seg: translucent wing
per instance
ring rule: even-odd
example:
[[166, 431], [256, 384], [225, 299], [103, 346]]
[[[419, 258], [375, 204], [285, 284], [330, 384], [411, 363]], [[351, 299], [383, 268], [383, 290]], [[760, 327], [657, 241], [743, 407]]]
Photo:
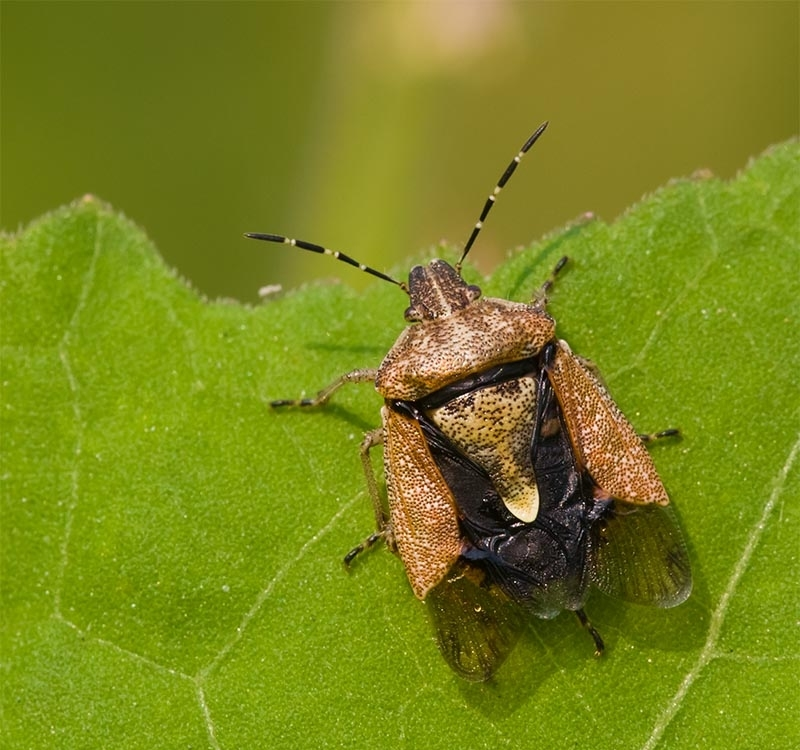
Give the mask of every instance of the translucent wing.
[[688, 555], [684, 540], [672, 508], [654, 505], [636, 505], [615, 501], [606, 516], [595, 525], [592, 531], [590, 562], [592, 580], [599, 589], [612, 596], [631, 602], [671, 608], [681, 603], [688, 597], [692, 587], [692, 580]]
[[525, 625], [524, 613], [495, 584], [486, 585], [481, 569], [462, 558], [447, 576], [428, 594], [426, 602], [434, 624], [440, 651], [451, 668], [462, 677], [470, 681], [478, 682], [490, 679], [514, 647]]

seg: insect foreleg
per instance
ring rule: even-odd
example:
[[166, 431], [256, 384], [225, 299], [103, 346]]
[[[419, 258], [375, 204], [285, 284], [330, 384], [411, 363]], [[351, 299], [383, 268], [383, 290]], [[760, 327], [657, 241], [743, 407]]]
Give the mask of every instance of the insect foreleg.
[[552, 288], [558, 275], [563, 269], [569, 260], [567, 256], [563, 256], [559, 260], [549, 276], [538, 290], [534, 294], [532, 300], [532, 304], [538, 309], [543, 311], [547, 308], [548, 294]]
[[341, 376], [336, 380], [325, 388], [318, 392], [316, 396], [312, 398], [294, 399], [285, 399], [275, 400], [269, 403], [273, 407], [297, 406], [302, 407], [315, 407], [324, 405], [339, 388], [350, 383], [357, 383], [374, 382], [377, 375], [377, 369], [370, 368], [368, 369], [357, 369], [349, 372]]

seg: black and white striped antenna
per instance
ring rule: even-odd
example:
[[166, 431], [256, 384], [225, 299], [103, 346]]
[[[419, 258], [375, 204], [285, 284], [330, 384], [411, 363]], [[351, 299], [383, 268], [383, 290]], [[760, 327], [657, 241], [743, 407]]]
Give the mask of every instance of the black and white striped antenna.
[[494, 205], [498, 195], [511, 177], [524, 156], [546, 129], [549, 123], [545, 120], [528, 139], [505, 170], [492, 192], [488, 197], [478, 220], [474, 226], [470, 236], [467, 241], [461, 256], [455, 267], [459, 274], [464, 260], [472, 247], [483, 226], [484, 221]]
[[[312, 252], [331, 256], [364, 272], [396, 285], [408, 293], [408, 287], [406, 283], [397, 280], [375, 269], [360, 262], [345, 254], [314, 243], [275, 234], [251, 232], [244, 235], [249, 238], [288, 245]], [[463, 262], [473, 245], [484, 224], [486, 218], [496, 201], [497, 197], [511, 177], [525, 154], [539, 138], [548, 126], [548, 122], [544, 121], [528, 139], [503, 173], [492, 192], [487, 199], [479, 218], [474, 226], [455, 269], [460, 275]]]

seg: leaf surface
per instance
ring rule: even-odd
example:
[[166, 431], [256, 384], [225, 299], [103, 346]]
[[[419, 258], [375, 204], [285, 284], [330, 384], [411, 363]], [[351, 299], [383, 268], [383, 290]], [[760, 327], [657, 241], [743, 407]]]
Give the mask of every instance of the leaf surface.
[[689, 539], [696, 588], [688, 602], [672, 610], [651, 610], [593, 594], [586, 607], [608, 646], [603, 659], [593, 659], [591, 641], [569, 615], [534, 623], [491, 684], [461, 682], [439, 656], [424, 606], [414, 599], [398, 560], [382, 548], [360, 557], [349, 575], [342, 570], [342, 555], [373, 530], [358, 454], [361, 435], [379, 423], [380, 399], [369, 386], [346, 388], [321, 412], [270, 411], [268, 400], [313, 393], [346, 370], [377, 365], [403, 327], [405, 301], [394, 286], [376, 284], [359, 296], [340, 284], [306, 287], [254, 308], [202, 300], [166, 266], [139, 228], [95, 199], [86, 199], [44, 217], [15, 236], [3, 236], [0, 264], [2, 344], [2, 699], [4, 748], [513, 747], [695, 748], [699, 747], [788, 748], [799, 742], [800, 596], [796, 546], [800, 530], [800, 304], [800, 147], [790, 142], [769, 150], [728, 183], [702, 178], [676, 181], [643, 200], [613, 224], [590, 221], [559, 231], [514, 256], [483, 285], [485, 294], [527, 300], [563, 253], [574, 259], [551, 292], [551, 309], [574, 352], [594, 360], [622, 410], [641, 432], [680, 426], [683, 439], [654, 445], [653, 455]]

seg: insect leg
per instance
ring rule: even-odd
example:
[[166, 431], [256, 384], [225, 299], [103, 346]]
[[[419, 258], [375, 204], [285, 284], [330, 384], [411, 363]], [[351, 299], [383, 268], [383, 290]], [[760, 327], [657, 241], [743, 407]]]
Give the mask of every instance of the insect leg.
[[669, 437], [680, 436], [680, 430], [675, 428], [671, 428], [654, 433], [639, 434], [639, 438], [646, 444], [657, 440]]
[[341, 376], [335, 381], [317, 393], [315, 397], [311, 398], [295, 399], [285, 399], [275, 400], [269, 403], [273, 407], [295, 406], [304, 407], [315, 407], [323, 405], [328, 401], [335, 391], [344, 385], [350, 383], [357, 383], [374, 382], [377, 375], [377, 369], [368, 368], [370, 369], [357, 369], [349, 372]]
[[604, 643], [599, 633], [590, 622], [584, 610], [582, 609], [575, 610], [575, 614], [581, 625], [583, 627], [587, 630], [593, 639], [595, 644], [595, 656], [600, 656], [604, 650]]
[[357, 555], [371, 547], [381, 539], [386, 539], [389, 543], [390, 533], [390, 528], [378, 488], [374, 470], [371, 462], [369, 453], [372, 448], [378, 445], [382, 445], [384, 441], [383, 428], [378, 428], [367, 433], [360, 447], [360, 452], [368, 490], [372, 501], [376, 524], [376, 530], [361, 543], [347, 553], [344, 559], [345, 567], [349, 565]]
[[533, 294], [533, 305], [538, 308], [545, 309], [547, 304], [548, 299], [547, 295], [552, 288], [558, 275], [566, 265], [569, 260], [567, 256], [562, 256], [556, 264], [549, 276], [538, 290]]

